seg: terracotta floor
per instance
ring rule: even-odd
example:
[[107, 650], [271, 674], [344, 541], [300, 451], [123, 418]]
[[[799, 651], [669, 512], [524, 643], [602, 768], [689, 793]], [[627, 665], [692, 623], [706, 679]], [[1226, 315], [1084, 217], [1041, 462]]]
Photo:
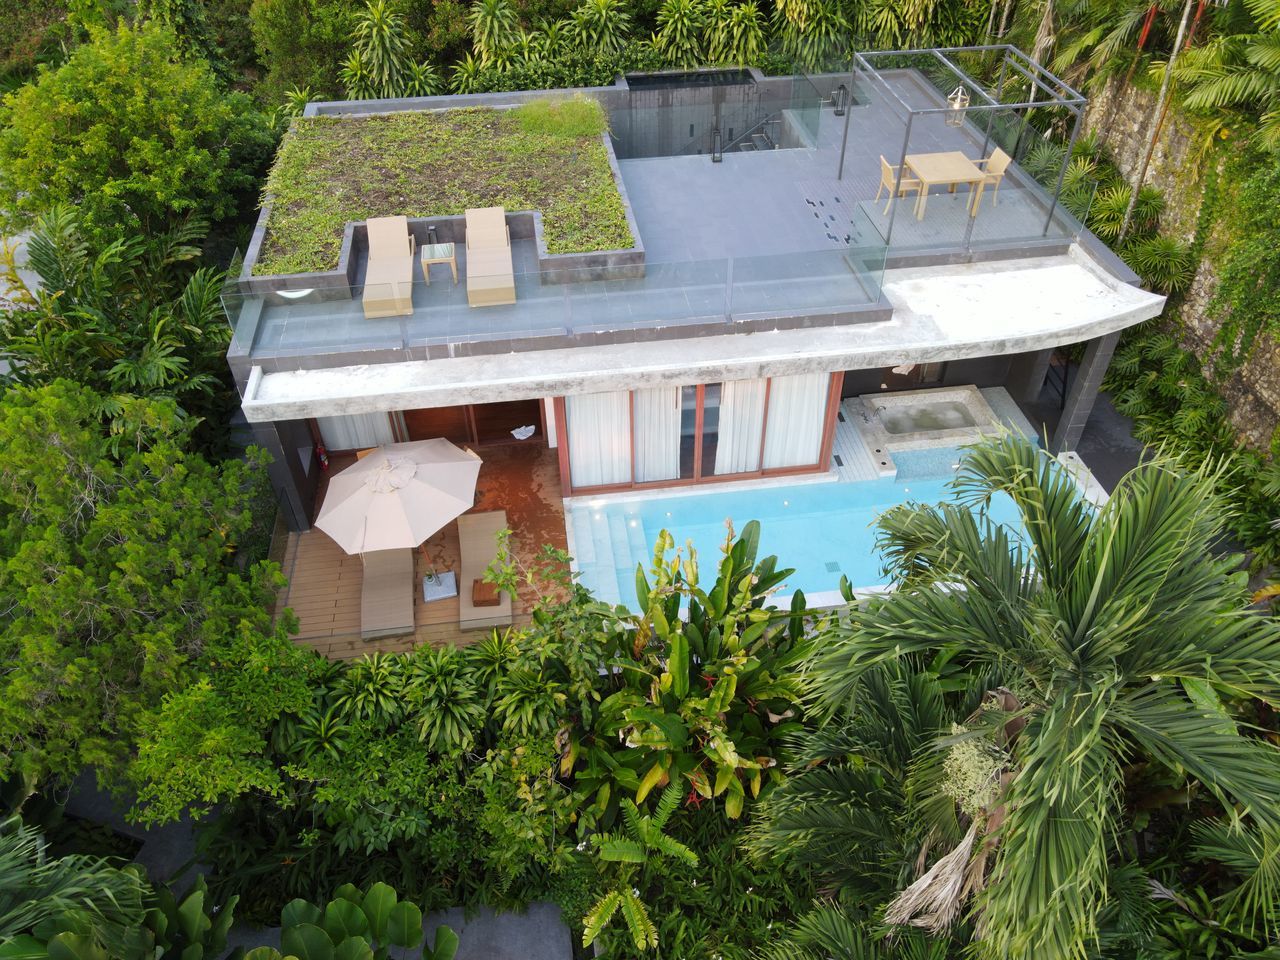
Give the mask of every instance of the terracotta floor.
[[[324, 533], [314, 529], [306, 533], [289, 533], [282, 566], [290, 584], [282, 593], [276, 609], [292, 608], [300, 623], [294, 639], [334, 659], [353, 658], [372, 651], [404, 651], [424, 643], [435, 645], [471, 643], [487, 634], [485, 630], [463, 630], [459, 628], [457, 598], [424, 603], [419, 585], [429, 561], [416, 551], [415, 632], [402, 636], [366, 641], [360, 640], [361, 557], [348, 555]], [[526, 565], [535, 560], [544, 543], [565, 550], [566, 540], [557, 453], [540, 444], [536, 446], [509, 445], [479, 449], [483, 462], [478, 479], [474, 512], [506, 509], [514, 556]], [[426, 551], [437, 563], [437, 569], [460, 570], [457, 526], [452, 522], [426, 542]], [[534, 592], [526, 588], [512, 605], [516, 624], [527, 623]], [[331, 470], [335, 473], [353, 461], [331, 462]]]

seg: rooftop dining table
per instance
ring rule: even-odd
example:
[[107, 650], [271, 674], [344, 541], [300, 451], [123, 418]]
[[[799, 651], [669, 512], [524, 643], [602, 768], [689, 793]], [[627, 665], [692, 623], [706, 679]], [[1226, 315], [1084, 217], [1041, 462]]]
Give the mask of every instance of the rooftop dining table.
[[952, 193], [958, 183], [969, 183], [973, 197], [969, 204], [969, 216], [976, 216], [986, 176], [983, 170], [961, 152], [957, 151], [905, 155], [904, 161], [906, 166], [921, 184], [916, 203], [916, 215], [918, 220], [923, 220], [928, 192], [933, 185], [948, 184]]

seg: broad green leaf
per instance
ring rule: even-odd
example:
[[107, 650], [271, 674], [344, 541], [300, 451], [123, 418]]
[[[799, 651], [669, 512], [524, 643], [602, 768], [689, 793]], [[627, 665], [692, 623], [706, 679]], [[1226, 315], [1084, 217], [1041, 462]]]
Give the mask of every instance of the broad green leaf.
[[215, 957], [221, 956], [226, 947], [228, 933], [235, 920], [235, 908], [239, 901], [239, 895], [234, 895], [222, 906], [213, 922], [207, 940], [208, 952]]
[[363, 936], [369, 929], [368, 920], [360, 907], [348, 900], [339, 898], [329, 902], [326, 906], [322, 926], [335, 944], [340, 944], [345, 938]]
[[185, 898], [178, 908], [177, 913], [179, 928], [188, 940], [194, 942], [201, 940], [205, 932], [212, 926], [212, 922], [204, 912], [204, 893], [200, 891], [195, 891]]
[[459, 945], [459, 938], [456, 932], [450, 927], [446, 925], [441, 925], [435, 931], [433, 947], [428, 947], [424, 942], [423, 955], [424, 960], [453, 960]]
[[1193, 703], [1205, 713], [1216, 718], [1213, 728], [1218, 733], [1229, 736], [1237, 733], [1237, 727], [1222, 703], [1217, 693], [1208, 681], [1187, 677], [1181, 680], [1184, 690]]
[[373, 960], [373, 951], [367, 940], [361, 936], [352, 936], [338, 944], [335, 950], [334, 960]]
[[57, 935], [48, 942], [47, 953], [49, 960], [109, 960], [107, 952], [93, 941], [91, 936], [65, 932]]
[[302, 923], [294, 926], [285, 927], [281, 934], [281, 945], [284, 952], [301, 960], [334, 960], [334, 945], [330, 937], [321, 927], [308, 923]]
[[689, 735], [686, 725], [680, 717], [652, 707], [636, 707], [626, 711], [625, 717], [629, 722], [637, 724], [649, 724], [660, 729], [663, 738], [672, 749], [679, 749], [688, 742]]
[[639, 783], [636, 793], [636, 804], [642, 803], [654, 787], [659, 785], [666, 775], [666, 770], [661, 762], [655, 762]]
[[0, 945], [0, 960], [44, 960], [48, 955], [46, 944], [42, 941], [27, 934], [22, 934]]
[[638, 604], [637, 609], [642, 612], [648, 611], [650, 590], [647, 578], [644, 571], [642, 564], [637, 563], [635, 578], [635, 582]]
[[321, 924], [323, 919], [323, 912], [320, 907], [300, 898], [289, 902], [282, 910], [281, 917], [282, 927], [296, 926], [305, 923], [317, 925]]
[[337, 888], [334, 893], [334, 899], [342, 899], [347, 900], [359, 906], [363, 903], [363, 892], [353, 884], [349, 883], [345, 883]]
[[717, 765], [717, 770], [715, 782], [713, 790], [713, 795], [718, 796], [724, 792], [729, 786], [730, 782], [735, 779], [735, 769], [732, 765]]
[[415, 947], [423, 937], [422, 925], [423, 917], [420, 909], [416, 904], [406, 901], [401, 901], [392, 908], [388, 918], [388, 938], [392, 944], [405, 948]]
[[243, 955], [243, 960], [283, 960], [283, 955], [272, 947], [262, 946], [249, 951]]
[[365, 897], [362, 908], [369, 922], [369, 927], [374, 939], [380, 943], [386, 940], [387, 924], [390, 913], [398, 899], [394, 890], [386, 884], [379, 882], [371, 887]]
[[671, 675], [672, 681], [671, 691], [677, 699], [682, 700], [687, 696], [689, 689], [690, 647], [688, 639], [684, 634], [683, 629], [677, 629], [669, 638], [668, 670]]
[[729, 785], [725, 798], [725, 811], [727, 816], [732, 819], [736, 819], [742, 814], [745, 796], [741, 781], [735, 776]]
[[180, 960], [203, 960], [204, 956], [204, 946], [200, 943], [190, 943], [181, 951]]

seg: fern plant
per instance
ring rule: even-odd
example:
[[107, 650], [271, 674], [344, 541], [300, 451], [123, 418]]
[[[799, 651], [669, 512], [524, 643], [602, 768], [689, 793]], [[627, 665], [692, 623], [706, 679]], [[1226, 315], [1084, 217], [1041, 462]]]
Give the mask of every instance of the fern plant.
[[666, 859], [677, 860], [690, 866], [698, 866], [699, 858], [689, 847], [666, 834], [664, 830], [683, 794], [680, 785], [672, 782], [663, 793], [653, 814], [642, 816], [632, 800], [624, 799], [620, 803], [626, 831], [593, 835], [591, 841], [600, 860], [607, 864], [614, 864], [610, 888], [584, 917], [583, 947], [590, 946], [618, 913], [622, 914], [635, 947], [639, 950], [657, 949], [658, 933], [634, 881], [645, 866]]

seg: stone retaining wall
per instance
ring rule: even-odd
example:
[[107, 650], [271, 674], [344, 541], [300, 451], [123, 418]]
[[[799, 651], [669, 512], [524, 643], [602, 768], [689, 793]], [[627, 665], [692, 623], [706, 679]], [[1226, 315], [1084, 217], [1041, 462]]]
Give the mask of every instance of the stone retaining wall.
[[[1189, 243], [1195, 237], [1203, 196], [1207, 161], [1201, 156], [1205, 134], [1178, 113], [1176, 105], [1169, 111], [1145, 180], [1163, 191], [1166, 203], [1161, 225], [1165, 231]], [[1280, 417], [1280, 343], [1263, 335], [1250, 358], [1218, 385], [1228, 404], [1230, 421], [1245, 441], [1258, 448], [1267, 449]], [[1086, 128], [1099, 136], [1127, 177], [1132, 175], [1143, 159], [1153, 120], [1156, 92], [1124, 85], [1120, 79], [1114, 79], [1092, 97], [1086, 116]], [[1200, 263], [1175, 315], [1169, 317], [1169, 329], [1178, 336], [1183, 345], [1207, 363], [1213, 359], [1218, 323], [1208, 312], [1219, 282], [1213, 256], [1230, 242], [1226, 231], [1216, 224], [1210, 228]]]

